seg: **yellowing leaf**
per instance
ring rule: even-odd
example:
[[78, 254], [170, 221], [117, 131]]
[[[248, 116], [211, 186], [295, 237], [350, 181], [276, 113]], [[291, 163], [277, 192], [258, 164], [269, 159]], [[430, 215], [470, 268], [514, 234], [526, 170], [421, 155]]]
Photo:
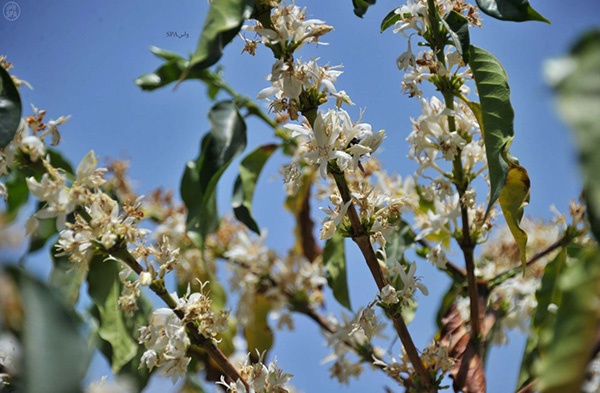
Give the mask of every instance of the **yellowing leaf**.
[[530, 181], [526, 170], [521, 166], [513, 162], [509, 161], [509, 169], [505, 183], [501, 190], [499, 197], [499, 202], [509, 228], [519, 248], [522, 265], [524, 269], [527, 261], [526, 255], [527, 233], [519, 226], [524, 212], [524, 207], [529, 203], [530, 193]]

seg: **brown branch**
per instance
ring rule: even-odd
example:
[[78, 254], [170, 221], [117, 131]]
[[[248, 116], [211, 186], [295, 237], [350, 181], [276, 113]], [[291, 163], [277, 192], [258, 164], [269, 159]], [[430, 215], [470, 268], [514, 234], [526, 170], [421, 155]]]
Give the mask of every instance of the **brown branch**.
[[[526, 264], [526, 268], [529, 267], [554, 251], [567, 245], [574, 239], [570, 236], [566, 234], [562, 238], [558, 240], [547, 248], [541, 251], [532, 257]], [[523, 272], [523, 266], [518, 266], [499, 274], [493, 278], [489, 280], [488, 286], [490, 290], [496, 287], [506, 280], [515, 276]]]
[[[347, 213], [352, 229], [352, 239], [357, 244], [380, 291], [388, 284], [372, 247], [369, 236], [365, 231], [354, 205], [350, 202]], [[431, 385], [431, 379], [429, 373], [420, 358], [419, 354], [401, 314], [392, 315], [393, 323], [397, 333], [425, 391], [435, 392], [436, 390]], [[345, 205], [353, 200], [343, 172], [338, 170], [334, 165], [329, 165], [329, 171], [332, 175]]]

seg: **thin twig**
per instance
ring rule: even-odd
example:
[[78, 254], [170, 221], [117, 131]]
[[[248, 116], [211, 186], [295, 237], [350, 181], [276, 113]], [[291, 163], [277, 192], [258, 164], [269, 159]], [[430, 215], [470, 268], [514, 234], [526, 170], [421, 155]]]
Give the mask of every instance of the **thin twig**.
[[[526, 267], [529, 267], [554, 251], [565, 246], [569, 244], [573, 239], [572, 237], [565, 234], [562, 238], [558, 240], [547, 248], [541, 251], [535, 255], [526, 263]], [[488, 286], [490, 290], [494, 289], [496, 287], [506, 280], [510, 278], [514, 277], [523, 272], [523, 266], [518, 266], [499, 274], [493, 278], [489, 280]]]

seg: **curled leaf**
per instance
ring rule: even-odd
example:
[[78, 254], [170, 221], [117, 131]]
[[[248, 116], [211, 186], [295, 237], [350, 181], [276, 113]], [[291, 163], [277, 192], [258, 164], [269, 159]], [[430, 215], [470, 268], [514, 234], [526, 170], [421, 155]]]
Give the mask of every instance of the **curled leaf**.
[[506, 181], [500, 193], [499, 202], [507, 224], [519, 248], [521, 261], [524, 269], [527, 261], [526, 255], [527, 233], [519, 226], [524, 213], [524, 207], [529, 203], [530, 197], [530, 181], [526, 169], [519, 165], [513, 163], [509, 163], [509, 169]]
[[486, 393], [486, 382], [483, 362], [481, 358], [478, 354], [477, 348], [475, 343], [471, 338], [461, 318], [460, 313], [455, 302], [448, 309], [441, 319], [441, 344], [448, 347], [448, 355], [456, 360], [454, 367], [450, 370], [450, 374], [453, 380], [453, 387], [456, 392], [473, 393]]

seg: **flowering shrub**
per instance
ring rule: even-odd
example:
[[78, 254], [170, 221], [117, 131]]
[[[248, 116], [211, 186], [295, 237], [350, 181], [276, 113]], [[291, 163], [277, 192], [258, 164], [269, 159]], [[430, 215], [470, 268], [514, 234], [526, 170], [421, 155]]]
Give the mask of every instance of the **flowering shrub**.
[[[589, 100], [600, 104], [598, 82], [588, 91], [583, 80], [599, 81], [600, 36], [596, 31], [583, 38], [566, 64], [553, 63], [553, 81], [565, 117], [576, 129], [586, 183], [583, 197], [550, 222], [523, 217], [531, 189], [527, 171], [509, 151], [515, 137], [507, 74], [494, 55], [470, 43], [469, 27], [481, 27], [480, 11], [500, 20], [548, 22], [525, 1], [477, 1], [477, 6], [460, 0], [410, 0], [388, 12], [380, 30], [392, 30], [408, 49], [396, 58], [404, 93], [421, 104], [422, 114], [409, 122], [408, 155], [418, 166], [414, 174], [391, 175], [375, 155], [387, 135], [361, 116], [354, 120], [345, 108], [361, 102], [340, 89], [343, 71], [320, 58], [302, 59], [304, 45], [321, 45], [333, 27], [318, 19], [308, 19], [305, 7], [279, 0], [212, 0], [197, 49], [190, 59], [154, 47], [153, 52], [166, 61], [159, 69], [136, 79], [141, 89], [150, 90], [190, 79], [202, 79], [214, 100], [219, 92], [230, 95], [210, 108], [211, 131], [203, 137], [199, 156], [187, 164], [181, 183], [181, 202], [160, 190], [148, 197], [135, 195], [121, 161], [99, 169], [96, 154], [91, 150], [74, 169], [56, 149], [67, 115], [44, 123], [46, 111], [33, 107], [31, 115], [24, 117], [18, 89], [27, 83], [8, 73], [13, 65], [1, 59], [0, 194], [5, 201], [1, 224], [23, 220], [33, 251], [48, 246], [54, 269], [48, 283], [41, 283], [19, 268], [9, 266], [0, 276], [1, 335], [0, 352], [1, 380], [6, 391], [42, 391], [50, 379], [56, 392], [79, 390], [88, 355], [75, 313], [89, 323], [94, 344], [122, 380], [94, 383], [86, 391], [142, 391], [152, 373], [161, 373], [190, 391], [201, 391], [194, 376], [199, 374], [228, 392], [292, 392], [292, 376], [278, 367], [270, 352], [277, 329], [294, 329], [291, 313], [305, 314], [320, 328], [332, 352], [325, 360], [332, 379], [347, 385], [368, 366], [408, 392], [435, 392], [445, 389], [468, 392], [486, 392], [485, 357], [491, 346], [505, 343], [508, 330], [519, 329], [529, 335], [516, 389], [521, 392], [594, 391], [598, 386], [598, 332], [600, 328], [600, 254], [597, 247], [600, 186], [593, 171], [600, 155], [589, 149], [600, 137], [596, 112], [579, 113]], [[279, 172], [287, 195], [285, 206], [296, 222], [295, 244], [284, 256], [266, 246], [267, 230], [259, 226], [252, 213], [253, 193], [264, 165], [277, 150], [287, 157]], [[213, 67], [219, 60], [224, 46], [238, 36], [250, 56], [263, 46], [275, 56], [266, 87], [256, 94], [269, 110], [238, 94]], [[429, 295], [417, 271], [425, 261], [453, 280], [438, 312], [438, 333], [425, 348], [416, 347], [407, 324], [418, 310], [415, 294]], [[246, 116], [256, 116], [273, 130], [273, 142], [255, 147], [242, 158], [232, 197], [233, 214], [220, 218], [216, 204], [216, 186], [234, 159], [246, 151]], [[346, 275], [345, 238], [354, 241], [378, 289], [374, 298], [353, 312]], [[62, 346], [62, 362], [36, 362], [36, 354], [48, 345]], [[350, 314], [323, 314], [329, 292]], [[401, 340], [401, 351], [395, 356], [383, 349], [390, 333]], [[92, 308], [84, 311], [75, 306], [85, 283]], [[325, 215], [315, 233], [311, 208], [316, 202]], [[363, 15], [372, 2], [353, 0], [356, 15]], [[28, 195], [37, 200], [35, 211], [25, 219]], [[156, 309], [147, 299], [153, 292], [164, 304]], [[433, 97], [424, 96], [426, 83], [435, 89]], [[223, 281], [223, 265], [229, 270], [229, 283]], [[448, 257], [459, 254], [464, 264]]]

